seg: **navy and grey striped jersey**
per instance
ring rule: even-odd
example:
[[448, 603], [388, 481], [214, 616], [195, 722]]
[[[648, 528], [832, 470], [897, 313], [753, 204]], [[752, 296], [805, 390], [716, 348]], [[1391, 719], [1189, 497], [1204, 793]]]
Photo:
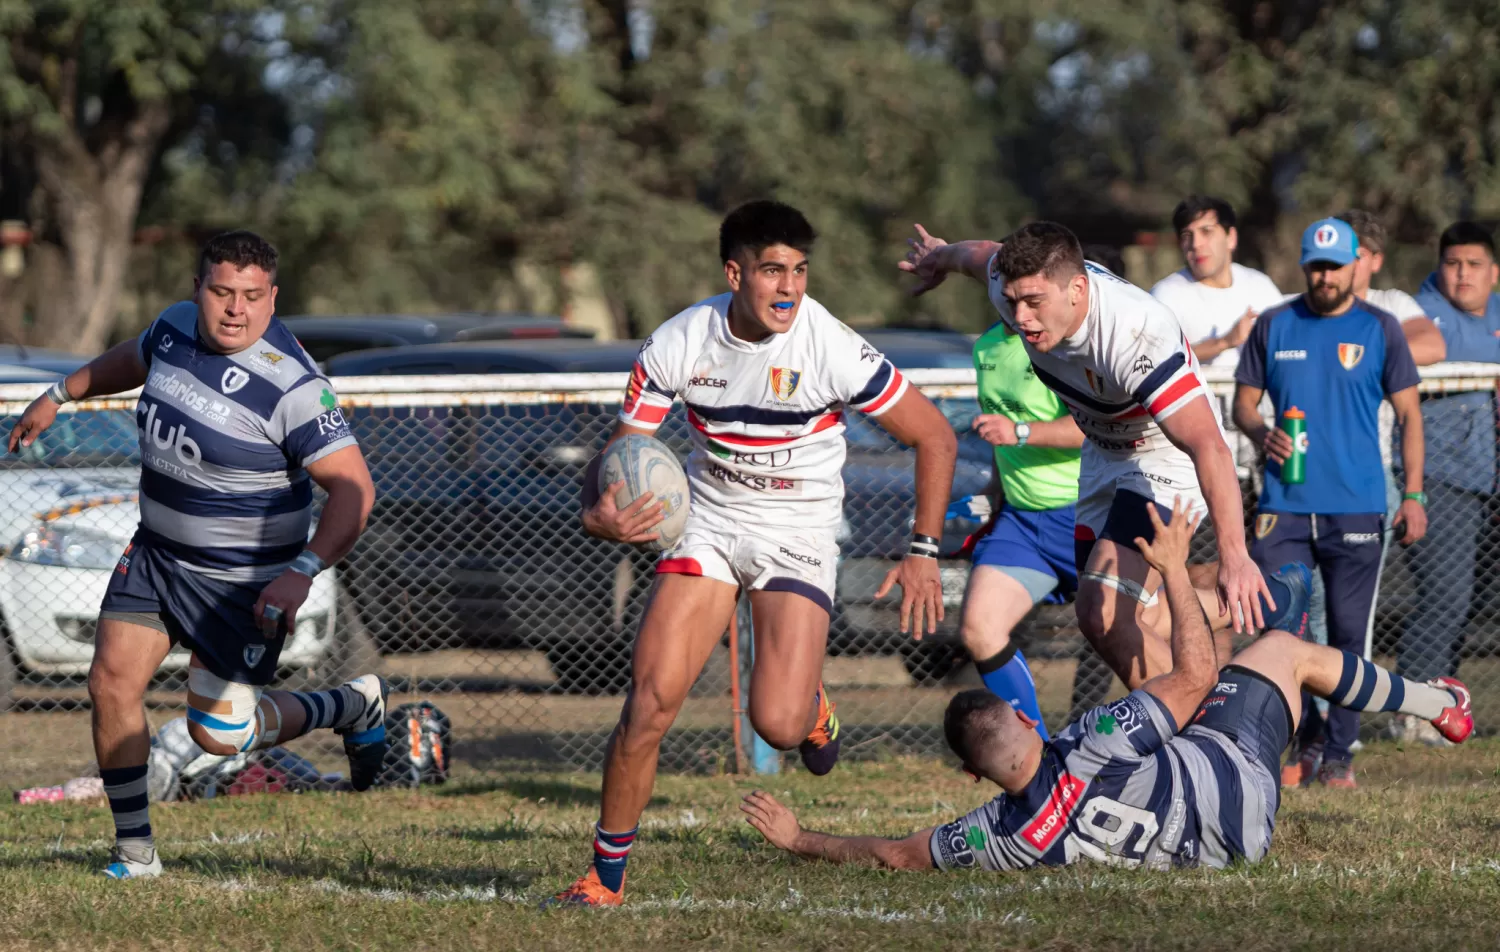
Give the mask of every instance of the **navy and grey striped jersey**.
[[1119, 866], [1159, 868], [1202, 865], [1221, 868], [1240, 858], [1258, 861], [1269, 848], [1277, 803], [1276, 781], [1262, 764], [1250, 761], [1226, 734], [1192, 724], [1178, 735], [1173, 717], [1155, 697], [1140, 689], [1118, 701], [1091, 711], [1045, 746], [1039, 769], [1028, 788], [1019, 795], [1005, 793], [976, 810], [935, 830], [929, 845], [934, 864], [941, 869], [977, 866], [990, 870], [1014, 870], [1037, 866], [1062, 866], [1084, 858]]
[[142, 538], [168, 552], [188, 569], [229, 581], [259, 582], [274, 576], [305, 547], [311, 526], [313, 488], [305, 466], [356, 442], [330, 385], [289, 330], [274, 317], [261, 340], [234, 355], [219, 354], [200, 342], [197, 332], [198, 306], [189, 300], [168, 307], [139, 337], [140, 354], [149, 373], [136, 409], [142, 459], [140, 498]]

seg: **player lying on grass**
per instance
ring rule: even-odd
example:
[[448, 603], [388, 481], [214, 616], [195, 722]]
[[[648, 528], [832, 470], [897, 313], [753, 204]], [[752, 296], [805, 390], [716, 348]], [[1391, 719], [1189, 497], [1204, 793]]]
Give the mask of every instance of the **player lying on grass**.
[[741, 805], [749, 822], [775, 846], [805, 857], [915, 869], [980, 866], [991, 871], [1065, 865], [1086, 858], [1128, 867], [1226, 866], [1240, 859], [1259, 861], [1270, 845], [1279, 795], [1279, 762], [1298, 717], [1302, 690], [1360, 711], [1398, 711], [1429, 719], [1446, 738], [1461, 743], [1473, 730], [1469, 692], [1457, 679], [1441, 678], [1425, 684], [1403, 679], [1348, 652], [1305, 642], [1289, 633], [1272, 630], [1217, 671], [1211, 636], [1185, 566], [1189, 542], [1196, 526], [1179, 499], [1169, 525], [1148, 505], [1156, 541], [1135, 540], [1147, 562], [1163, 575], [1172, 624], [1172, 668], [1113, 704], [1094, 709], [1050, 742], [1040, 740], [1032, 720], [989, 692], [972, 689], [954, 697], [945, 715], [945, 736], [968, 774], [1000, 785], [1004, 793], [960, 819], [898, 839], [836, 836], [802, 830], [793, 814], [764, 791], [752, 792]]

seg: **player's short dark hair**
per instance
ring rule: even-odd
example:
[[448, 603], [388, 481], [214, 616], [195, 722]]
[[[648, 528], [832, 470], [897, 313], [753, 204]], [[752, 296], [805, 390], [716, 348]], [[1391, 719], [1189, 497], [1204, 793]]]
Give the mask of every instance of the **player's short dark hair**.
[[1373, 253], [1383, 253], [1387, 245], [1388, 232], [1383, 222], [1374, 214], [1364, 210], [1351, 208], [1338, 213], [1334, 217], [1349, 224], [1354, 231], [1358, 241], [1358, 246], [1369, 250]]
[[722, 222], [719, 235], [719, 249], [722, 262], [727, 262], [744, 250], [756, 255], [766, 248], [780, 243], [809, 255], [818, 235], [805, 216], [797, 209], [784, 203], [767, 200], [759, 200], [743, 204], [729, 213]]
[[1439, 253], [1440, 259], [1449, 247], [1465, 245], [1481, 245], [1486, 248], [1492, 260], [1496, 258], [1494, 238], [1490, 230], [1473, 221], [1463, 220], [1452, 224], [1442, 232], [1439, 241]]
[[1058, 223], [1042, 221], [1028, 224], [1005, 238], [996, 259], [996, 266], [1007, 282], [1042, 273], [1057, 283], [1083, 272], [1084, 258], [1079, 240], [1068, 228]]
[[216, 235], [208, 240], [202, 247], [199, 258], [198, 277], [203, 278], [214, 265], [229, 262], [239, 271], [252, 266], [260, 267], [274, 281], [278, 265], [279, 257], [276, 248], [268, 241], [255, 233], [245, 230], [235, 230]]
[[993, 693], [983, 689], [971, 689], [960, 692], [951, 699], [945, 712], [943, 725], [946, 740], [951, 750], [966, 764], [973, 764], [976, 741], [993, 730], [1006, 702]]
[[1234, 208], [1228, 201], [1218, 197], [1194, 194], [1184, 199], [1176, 208], [1172, 217], [1174, 232], [1179, 234], [1206, 212], [1214, 212], [1218, 222], [1226, 231], [1236, 226], [1237, 217]]
[[1121, 251], [1117, 247], [1095, 243], [1082, 246], [1082, 250], [1085, 261], [1092, 261], [1103, 266], [1113, 273], [1121, 277], [1125, 276], [1125, 265]]

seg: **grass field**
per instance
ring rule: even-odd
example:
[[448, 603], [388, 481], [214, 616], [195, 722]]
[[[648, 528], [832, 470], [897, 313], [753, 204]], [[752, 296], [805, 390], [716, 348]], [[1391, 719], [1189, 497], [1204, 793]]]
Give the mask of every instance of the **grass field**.
[[[715, 948], [920, 949], [934, 948], [1155, 949], [1479, 949], [1500, 946], [1500, 741], [1482, 740], [1458, 750], [1432, 751], [1377, 743], [1360, 756], [1362, 789], [1352, 794], [1294, 790], [1285, 798], [1272, 857], [1257, 867], [1225, 872], [1148, 873], [1089, 866], [1023, 874], [896, 873], [813, 864], [782, 857], [739, 820], [735, 803], [757, 783], [742, 777], [662, 777], [632, 861], [626, 909], [538, 913], [535, 903], [579, 874], [586, 860], [598, 789], [596, 774], [531, 774], [498, 779], [469, 778], [426, 791], [228, 798], [156, 808], [155, 823], [168, 874], [156, 882], [116, 883], [97, 876], [112, 830], [107, 810], [76, 805], [0, 806], [0, 925], [6, 948], [473, 949]], [[938, 761], [907, 759], [854, 765], [819, 780], [799, 772], [761, 779], [811, 827], [834, 832], [904, 833], [948, 819], [990, 796]]]

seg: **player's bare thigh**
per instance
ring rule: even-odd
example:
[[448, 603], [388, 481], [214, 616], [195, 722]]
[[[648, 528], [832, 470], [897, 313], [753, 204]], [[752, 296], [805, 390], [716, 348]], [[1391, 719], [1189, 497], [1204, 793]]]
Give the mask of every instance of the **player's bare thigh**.
[[1135, 689], [1147, 680], [1171, 670], [1170, 645], [1167, 636], [1147, 622], [1147, 606], [1142, 601], [1141, 594], [1157, 591], [1161, 586], [1161, 578], [1134, 549], [1109, 539], [1096, 541], [1080, 579], [1077, 609], [1080, 624], [1094, 647], [1128, 688]]
[[1032, 594], [1019, 582], [996, 565], [979, 565], [972, 568], [966, 588], [961, 617], [961, 633], [965, 645], [975, 659], [992, 658], [1009, 644], [1011, 632], [1033, 607]]
[[[1275, 683], [1290, 706], [1293, 724], [1300, 723], [1302, 688], [1311, 673], [1308, 668], [1318, 665], [1318, 648], [1323, 648], [1323, 654], [1332, 651], [1323, 646], [1312, 645], [1291, 634], [1281, 631], [1269, 631], [1235, 655], [1230, 663], [1251, 670]], [[1339, 670], [1329, 663], [1321, 673], [1330, 691], [1337, 680]], [[1326, 654], [1330, 661], [1338, 657], [1333, 654]]]
[[829, 613], [812, 599], [794, 592], [761, 590], [749, 593], [754, 625], [755, 657], [750, 686], [749, 711], [757, 733], [775, 748], [790, 749], [805, 739], [812, 728], [815, 716], [813, 700], [821, 676], [829, 626]]
[[668, 727], [713, 650], [727, 629], [737, 602], [738, 586], [712, 578], [679, 574], [663, 574], [656, 577], [633, 649], [631, 697], [626, 709], [635, 720], [642, 716], [666, 719]]

